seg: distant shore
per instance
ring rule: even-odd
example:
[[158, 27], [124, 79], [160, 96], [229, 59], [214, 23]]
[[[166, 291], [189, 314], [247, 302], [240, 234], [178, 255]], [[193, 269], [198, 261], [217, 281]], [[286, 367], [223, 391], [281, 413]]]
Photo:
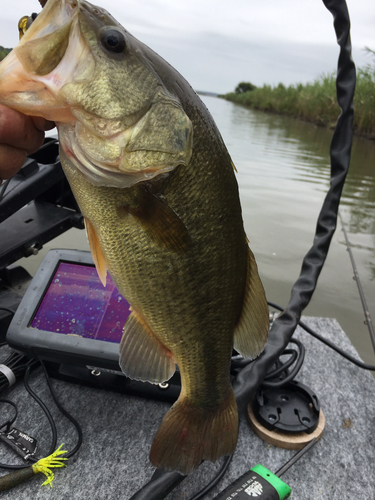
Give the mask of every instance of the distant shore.
[[[243, 81], [238, 85], [235, 92], [228, 93], [219, 97], [252, 108], [298, 118], [322, 126], [334, 128], [340, 112], [336, 99], [336, 74], [331, 74], [320, 78], [309, 84], [299, 84], [286, 87], [281, 83], [275, 87], [267, 85], [256, 87]], [[353, 129], [354, 133], [375, 141], [375, 68], [369, 66], [364, 69], [358, 69], [356, 89], [353, 103], [354, 109], [354, 116]], [[251, 85], [252, 90], [246, 90], [246, 85]]]
[[8, 48], [3, 48], [5, 47], [0, 46], [0, 61], [2, 61], [8, 54], [12, 49]]

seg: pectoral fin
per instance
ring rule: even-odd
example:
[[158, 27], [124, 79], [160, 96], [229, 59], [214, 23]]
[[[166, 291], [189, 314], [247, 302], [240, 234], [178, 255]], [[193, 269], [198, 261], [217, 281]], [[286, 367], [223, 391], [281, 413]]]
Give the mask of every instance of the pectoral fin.
[[152, 237], [152, 239], [169, 250], [176, 252], [186, 252], [191, 243], [191, 238], [185, 225], [179, 217], [168, 205], [164, 200], [156, 195], [151, 193], [145, 184], [142, 190], [139, 206], [134, 207], [122, 206], [118, 215], [123, 215], [130, 214], [136, 218], [142, 226], [145, 231]]
[[156, 384], [163, 382], [171, 378], [175, 371], [176, 367], [171, 354], [159, 340], [155, 336], [146, 323], [133, 310], [124, 327], [124, 331], [120, 345], [120, 354], [119, 363], [121, 368], [125, 375], [132, 379], [146, 381]]
[[247, 273], [244, 301], [241, 315], [235, 329], [234, 336], [234, 348], [243, 356], [253, 358], [257, 357], [262, 351], [267, 341], [269, 328], [269, 316], [267, 303], [263, 286], [259, 277], [256, 263], [250, 248], [248, 248]]
[[91, 252], [100, 280], [104, 287], [106, 286], [107, 265], [101, 249], [99, 243], [95, 230], [88, 218], [84, 218], [85, 225], [89, 243]]

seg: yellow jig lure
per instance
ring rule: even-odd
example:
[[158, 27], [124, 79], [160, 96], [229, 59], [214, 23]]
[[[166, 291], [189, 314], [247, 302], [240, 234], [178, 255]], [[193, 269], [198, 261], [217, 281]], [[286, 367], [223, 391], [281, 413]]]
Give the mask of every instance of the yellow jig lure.
[[51, 469], [52, 468], [63, 467], [67, 465], [63, 461], [68, 459], [66, 458], [59, 456], [67, 452], [61, 449], [63, 445], [61, 445], [54, 453], [47, 457], [41, 459], [31, 466], [23, 469], [12, 472], [4, 476], [0, 477], [0, 492], [11, 489], [31, 479], [36, 474], [43, 473], [47, 478], [41, 486], [50, 484], [51, 488], [54, 477], [54, 474]]

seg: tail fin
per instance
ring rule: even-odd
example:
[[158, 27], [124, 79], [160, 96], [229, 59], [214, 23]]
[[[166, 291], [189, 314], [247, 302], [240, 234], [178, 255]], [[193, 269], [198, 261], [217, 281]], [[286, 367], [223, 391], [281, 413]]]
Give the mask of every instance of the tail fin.
[[213, 409], [207, 409], [195, 407], [185, 399], [179, 398], [165, 416], [158, 430], [153, 442], [150, 453], [150, 461], [154, 467], [163, 467], [168, 470], [175, 470], [185, 475], [199, 467], [202, 460], [207, 459], [213, 462], [224, 455], [230, 455], [235, 449], [237, 443], [238, 427], [238, 418], [236, 401], [232, 390], [229, 399], [221, 405]]

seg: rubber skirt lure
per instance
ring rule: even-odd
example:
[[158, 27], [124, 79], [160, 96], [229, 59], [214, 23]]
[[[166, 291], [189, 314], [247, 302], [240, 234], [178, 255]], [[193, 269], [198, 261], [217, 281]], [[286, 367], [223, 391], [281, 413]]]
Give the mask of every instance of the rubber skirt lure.
[[54, 474], [50, 468], [64, 467], [65, 465], [64, 461], [68, 459], [59, 456], [67, 452], [61, 449], [63, 445], [61, 445], [54, 453], [47, 457], [41, 459], [33, 465], [29, 467], [12, 472], [4, 476], [0, 477], [0, 492], [11, 489], [31, 479], [36, 474], [43, 473], [47, 478], [41, 486], [50, 484], [51, 488], [54, 477]]

